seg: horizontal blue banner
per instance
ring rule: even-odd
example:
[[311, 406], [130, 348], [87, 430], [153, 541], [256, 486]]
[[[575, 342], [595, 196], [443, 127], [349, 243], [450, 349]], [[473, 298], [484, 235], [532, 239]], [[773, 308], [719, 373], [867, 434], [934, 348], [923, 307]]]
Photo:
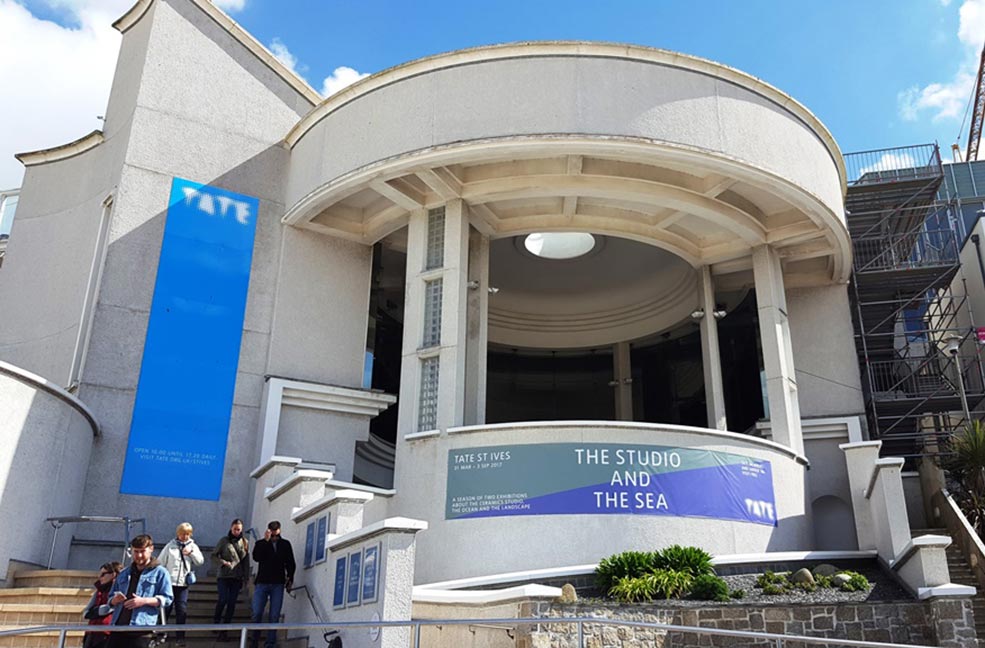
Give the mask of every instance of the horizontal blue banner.
[[258, 199], [177, 178], [173, 179], [121, 484], [120, 493], [209, 500], [219, 500], [245, 310], [259, 203]]
[[449, 451], [446, 503], [446, 519], [529, 515], [590, 514], [659, 515], [699, 517], [777, 525], [777, 519], [770, 462], [736, 454], [699, 449], [641, 445], [550, 443], [454, 449]]

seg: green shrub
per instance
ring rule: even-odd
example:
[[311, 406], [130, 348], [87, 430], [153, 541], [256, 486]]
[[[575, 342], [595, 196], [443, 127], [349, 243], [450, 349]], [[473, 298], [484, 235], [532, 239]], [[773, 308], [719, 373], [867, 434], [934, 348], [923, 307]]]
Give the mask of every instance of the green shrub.
[[850, 571], [840, 572], [850, 577], [850, 579], [846, 582], [841, 584], [840, 589], [843, 591], [851, 592], [858, 591], [865, 591], [869, 589], [870, 583], [866, 577], [858, 572]]
[[595, 572], [598, 590], [607, 593], [612, 590], [620, 579], [629, 578], [638, 578], [653, 572], [658, 566], [658, 555], [653, 552], [626, 551], [601, 560]]
[[782, 589], [786, 589], [789, 585], [786, 572], [776, 573], [768, 570], [756, 578], [756, 587], [764, 588], [768, 585], [772, 585], [780, 587]]
[[826, 588], [830, 588], [834, 587], [831, 576], [819, 575], [814, 575], [815, 581], [818, 587]]
[[714, 574], [711, 555], [702, 549], [692, 546], [672, 545], [659, 552], [658, 563], [657, 567], [665, 569], [690, 573], [693, 578], [706, 574]]
[[722, 578], [709, 574], [704, 574], [695, 578], [691, 586], [691, 595], [695, 598], [700, 600], [724, 602], [729, 600], [729, 589], [727, 584]]
[[812, 592], [816, 591], [817, 587], [815, 582], [806, 581], [804, 582], [800, 582], [793, 584], [793, 588], [794, 587], [803, 591], [808, 592]]
[[730, 592], [730, 598], [738, 600], [744, 598], [746, 593], [745, 590], [740, 588], [741, 589], [735, 589]]
[[786, 593], [786, 588], [774, 583], [768, 583], [762, 586], [763, 593], [769, 595], [778, 595]]
[[611, 588], [607, 592], [610, 597], [622, 602], [644, 602], [653, 600], [656, 595], [653, 580], [647, 576], [641, 576], [637, 577], [625, 577], [619, 578]]
[[644, 577], [652, 582], [657, 597], [661, 597], [667, 599], [674, 598], [678, 598], [687, 594], [691, 589], [694, 579], [691, 573], [683, 570], [665, 569], [656, 569], [654, 572]]

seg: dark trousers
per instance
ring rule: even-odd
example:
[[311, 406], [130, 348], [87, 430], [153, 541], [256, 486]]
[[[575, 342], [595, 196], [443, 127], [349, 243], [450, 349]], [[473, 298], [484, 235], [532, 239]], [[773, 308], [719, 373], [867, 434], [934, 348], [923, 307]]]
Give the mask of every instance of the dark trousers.
[[[169, 621], [173, 618], [175, 623], [181, 625], [185, 624], [187, 617], [188, 595], [188, 586], [173, 586], [173, 604], [167, 608], [167, 614]], [[176, 632], [177, 639], [182, 640], [186, 637], [183, 631]]]
[[235, 613], [238, 596], [242, 586], [242, 580], [234, 578], [222, 578], [217, 579], [218, 601], [215, 608], [213, 622], [217, 624], [222, 623], [230, 623]]
[[107, 644], [107, 648], [149, 648], [152, 637], [149, 633], [119, 632], [117, 633], [112, 633]]

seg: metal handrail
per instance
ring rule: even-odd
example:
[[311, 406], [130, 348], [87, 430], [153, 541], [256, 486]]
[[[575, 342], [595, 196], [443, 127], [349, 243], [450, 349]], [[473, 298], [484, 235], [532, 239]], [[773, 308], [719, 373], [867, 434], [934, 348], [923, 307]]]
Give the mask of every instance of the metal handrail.
[[54, 530], [46, 568], [50, 570], [59, 529], [67, 523], [111, 523], [124, 524], [123, 552], [121, 563], [126, 564], [130, 539], [130, 528], [135, 524], [141, 524], [141, 534], [146, 533], [146, 518], [137, 518], [109, 516], [72, 516], [50, 517], [45, 520], [50, 523]]
[[534, 618], [430, 619], [417, 619], [401, 621], [370, 621], [325, 623], [233, 624], [188, 624], [180, 626], [119, 626], [51, 625], [0, 631], [0, 637], [56, 632], [60, 634], [58, 648], [65, 648], [66, 635], [70, 632], [96, 631], [101, 632], [168, 632], [180, 630], [186, 633], [239, 630], [239, 648], [247, 648], [249, 631], [290, 630], [308, 630], [322, 633], [350, 628], [410, 628], [414, 635], [413, 648], [421, 648], [421, 627], [467, 625], [536, 625], [577, 624], [578, 647], [585, 646], [584, 625], [600, 625], [652, 629], [678, 633], [729, 637], [773, 642], [777, 648], [781, 648], [787, 642], [824, 646], [850, 646], [860, 648], [932, 648], [921, 644], [903, 644], [842, 639], [735, 630], [589, 617], [539, 617]]

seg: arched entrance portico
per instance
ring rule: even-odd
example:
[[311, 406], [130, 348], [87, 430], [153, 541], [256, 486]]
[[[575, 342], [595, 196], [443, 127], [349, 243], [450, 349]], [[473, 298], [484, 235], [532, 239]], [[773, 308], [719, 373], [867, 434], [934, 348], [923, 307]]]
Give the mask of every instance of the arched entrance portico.
[[[370, 245], [406, 227], [406, 262], [394, 505], [404, 514], [429, 520], [434, 534], [422, 536], [421, 552], [429, 556], [425, 580], [522, 568], [506, 555], [480, 567], [469, 562], [468, 540], [496, 521], [459, 519], [444, 506], [449, 457], [473, 447], [545, 443], [666, 443], [680, 448], [737, 453], [753, 461], [770, 461], [780, 488], [776, 504], [781, 526], [715, 521], [649, 520], [575, 516], [514, 518], [497, 532], [507, 546], [524, 546], [524, 561], [541, 567], [597, 560], [600, 550], [636, 546], [650, 538], [679, 542], [698, 531], [717, 552], [803, 547], [812, 534], [804, 496], [803, 443], [786, 299], [786, 288], [844, 282], [851, 262], [841, 203], [844, 181], [840, 155], [829, 134], [808, 111], [779, 91], [734, 70], [667, 52], [603, 45], [555, 43], [478, 49], [419, 61], [376, 75], [327, 100], [299, 123], [286, 140], [292, 152], [284, 223]], [[485, 424], [488, 345], [515, 340], [539, 348], [582, 348], [600, 342], [613, 346], [615, 397], [624, 416], [627, 406], [627, 343], [684, 321], [699, 323], [707, 427], [587, 422]], [[519, 297], [519, 290], [490, 299], [490, 248], [539, 232], [586, 232], [613, 241], [632, 241], [663, 253], [674, 262], [634, 278], [651, 299], [620, 302], [613, 293], [593, 307], [587, 294], [568, 300], [582, 311], [542, 308], [550, 292]], [[772, 443], [728, 432], [718, 337], [719, 294], [754, 292]], [[599, 543], [581, 543], [563, 558], [530, 542], [539, 535], [573, 532], [587, 526], [598, 530]], [[747, 504], [755, 515], [773, 514], [772, 506], [751, 499]]]

